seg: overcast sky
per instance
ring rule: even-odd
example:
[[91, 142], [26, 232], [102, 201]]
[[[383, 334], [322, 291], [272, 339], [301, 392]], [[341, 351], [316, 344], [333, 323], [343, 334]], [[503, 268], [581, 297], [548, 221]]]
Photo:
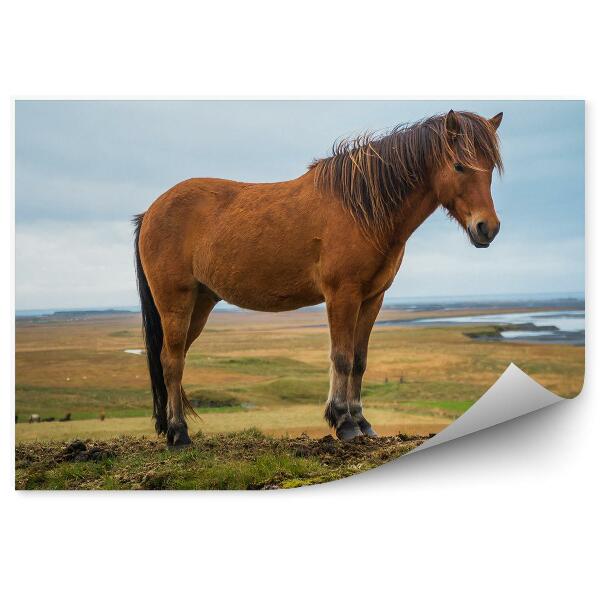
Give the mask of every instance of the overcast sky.
[[529, 101], [18, 101], [16, 107], [16, 309], [126, 306], [137, 304], [133, 267], [131, 215], [144, 211], [157, 196], [179, 181], [191, 177], [220, 177], [246, 181], [279, 181], [302, 175], [311, 159], [327, 154], [335, 138], [367, 130], [377, 130], [451, 109], [472, 110], [488, 117], [504, 110], [504, 119], [499, 131], [506, 170], [504, 177], [494, 175], [493, 194], [503, 230], [488, 250], [474, 249], [457, 226], [438, 211], [410, 239], [402, 268], [386, 297], [484, 294], [581, 292], [584, 288], [584, 102]]

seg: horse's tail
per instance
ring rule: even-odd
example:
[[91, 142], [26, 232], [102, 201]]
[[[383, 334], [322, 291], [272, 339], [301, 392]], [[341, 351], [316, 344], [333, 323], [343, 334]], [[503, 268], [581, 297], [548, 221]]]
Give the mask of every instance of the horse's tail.
[[135, 262], [137, 278], [137, 284], [141, 305], [143, 335], [145, 344], [148, 368], [150, 376], [153, 399], [153, 416], [155, 420], [155, 427], [158, 434], [163, 434], [167, 432], [167, 404], [168, 396], [161, 361], [161, 354], [163, 343], [163, 331], [160, 316], [155, 304], [141, 261], [139, 247], [139, 237], [144, 215], [144, 213], [134, 216], [133, 222], [135, 227]]

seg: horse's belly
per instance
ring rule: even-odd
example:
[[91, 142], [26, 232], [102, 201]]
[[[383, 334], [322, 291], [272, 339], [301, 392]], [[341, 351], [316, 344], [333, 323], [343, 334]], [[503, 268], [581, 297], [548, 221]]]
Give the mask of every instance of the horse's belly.
[[245, 294], [240, 295], [235, 293], [230, 294], [217, 292], [223, 300], [238, 307], [250, 310], [265, 312], [279, 312], [295, 310], [303, 307], [316, 305], [324, 301], [324, 298], [320, 295], [315, 294], [311, 295], [296, 295], [288, 296], [280, 295], [276, 296], [272, 295], [252, 296]]
[[228, 303], [251, 310], [272, 312], [287, 311], [321, 303], [324, 299], [320, 289], [316, 282], [316, 274], [311, 266], [296, 266], [286, 265], [284, 261], [278, 264], [264, 261], [259, 264], [240, 259], [214, 261], [198, 274], [197, 278]]
[[321, 303], [324, 299], [321, 293], [309, 281], [302, 285], [281, 285], [281, 281], [274, 280], [271, 285], [259, 285], [251, 280], [241, 277], [234, 282], [222, 281], [212, 281], [208, 284], [210, 288], [228, 303], [250, 310], [273, 312], [287, 311]]

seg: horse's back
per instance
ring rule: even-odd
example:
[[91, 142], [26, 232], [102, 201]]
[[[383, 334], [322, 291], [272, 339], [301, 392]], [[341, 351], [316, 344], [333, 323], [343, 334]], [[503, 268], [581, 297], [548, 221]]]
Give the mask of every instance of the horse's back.
[[146, 212], [140, 233], [140, 252], [145, 269], [153, 272], [155, 278], [163, 277], [182, 286], [193, 285], [194, 281], [203, 283], [226, 300], [239, 305], [265, 310], [281, 310], [322, 301], [321, 293], [314, 285], [316, 265], [319, 261], [323, 219], [314, 200], [313, 187], [299, 180], [276, 183], [248, 183], [212, 178], [195, 178], [181, 182], [160, 196]]

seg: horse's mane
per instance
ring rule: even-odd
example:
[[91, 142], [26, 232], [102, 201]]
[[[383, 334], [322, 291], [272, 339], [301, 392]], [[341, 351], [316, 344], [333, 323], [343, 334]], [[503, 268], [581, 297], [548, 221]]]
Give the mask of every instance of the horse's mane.
[[363, 134], [355, 138], [343, 139], [335, 143], [330, 157], [313, 161], [309, 168], [315, 170], [315, 183], [322, 192], [331, 193], [339, 197], [345, 207], [370, 236], [385, 231], [392, 223], [392, 214], [403, 208], [404, 201], [409, 193], [425, 183], [432, 170], [450, 162], [458, 162], [470, 168], [477, 168], [477, 161], [483, 159], [492, 163], [501, 172], [503, 167], [495, 128], [484, 118], [471, 112], [454, 112], [451, 124], [447, 122], [449, 115], [436, 115], [411, 124], [398, 125], [383, 135]]

